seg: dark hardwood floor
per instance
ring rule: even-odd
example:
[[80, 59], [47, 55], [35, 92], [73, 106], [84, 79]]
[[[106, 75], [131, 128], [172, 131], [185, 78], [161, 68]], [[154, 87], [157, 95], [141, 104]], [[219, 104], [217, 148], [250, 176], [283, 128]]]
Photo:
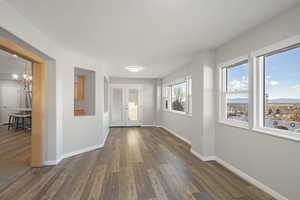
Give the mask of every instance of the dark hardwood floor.
[[232, 173], [215, 162], [202, 162], [191, 154], [189, 145], [179, 140], [162, 129], [161, 128], [112, 128], [109, 135], [104, 148], [63, 160], [60, 164], [54, 167], [34, 168], [30, 170], [13, 183], [0, 190], [0, 200], [22, 199], [26, 199], [44, 200], [49, 199], [74, 200], [78, 199], [125, 200], [141, 200], [145, 199], [158, 200], [219, 200], [226, 199], [231, 200], [238, 199], [242, 200], [251, 199], [255, 200], [272, 199], [271, 197]]
[[0, 126], [0, 191], [7, 187], [7, 186], [15, 181], [30, 169], [29, 164], [30, 159], [31, 139], [30, 133], [22, 131], [16, 131], [11, 129], [10, 131], [7, 130], [7, 126]]

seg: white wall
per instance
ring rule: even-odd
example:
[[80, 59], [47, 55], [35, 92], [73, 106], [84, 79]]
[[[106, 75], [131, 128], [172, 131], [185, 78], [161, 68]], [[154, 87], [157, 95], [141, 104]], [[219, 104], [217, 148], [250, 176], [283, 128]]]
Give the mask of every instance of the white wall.
[[[104, 75], [108, 81], [108, 86], [107, 90], [108, 89], [107, 93], [108, 97], [107, 96], [108, 102], [108, 109], [105, 113], [104, 105], [104, 101], [105, 95], [106, 93], [103, 91], [102, 102], [103, 100], [103, 127], [102, 127], [104, 135], [103, 137], [106, 137], [108, 135], [110, 124], [110, 88], [109, 90], [110, 86], [110, 79], [107, 73], [107, 70], [104, 70]], [[104, 83], [104, 76], [103, 78], [103, 85]], [[104, 90], [104, 84], [103, 86], [103, 90]], [[104, 141], [104, 138], [103, 139]]]
[[[102, 97], [103, 95], [103, 73], [101, 68], [101, 64], [83, 57], [77, 55], [77, 54], [71, 52], [64, 55], [67, 60], [60, 59], [64, 61], [62, 70], [63, 78], [62, 82], [63, 96], [62, 95], [63, 103], [63, 150], [64, 154], [70, 153], [86, 148], [93, 146], [97, 146], [102, 143], [103, 133], [102, 125], [103, 119], [102, 120], [103, 112], [102, 114], [103, 105], [102, 107], [103, 101]], [[74, 114], [74, 67], [79, 66], [84, 69], [91, 70], [96, 72], [96, 111], [95, 115], [91, 116], [87, 116], [75, 117]]]
[[[93, 59], [84, 55], [64, 49], [48, 38], [40, 31], [8, 4], [4, 1], [0, 3], [0, 26], [16, 36], [15, 42], [26, 49], [34, 47], [44, 54], [47, 61], [46, 68], [47, 75], [46, 80], [46, 113], [44, 124], [46, 132], [44, 143], [44, 149], [45, 161], [54, 161], [59, 159], [64, 155], [84, 149], [101, 145], [104, 137], [102, 113], [103, 107], [103, 78], [105, 70], [105, 62]], [[79, 66], [83, 68], [96, 71], [96, 116], [74, 117], [73, 113], [74, 101], [74, 66]], [[47, 57], [53, 58], [53, 60], [47, 60]], [[23, 42], [17, 38], [22, 38]]]
[[213, 78], [215, 66], [214, 61], [214, 55], [213, 51], [206, 50], [194, 55], [192, 62], [187, 66], [182, 67], [181, 69], [165, 77], [162, 81], [167, 83], [190, 75], [192, 76], [192, 99], [193, 103], [192, 110], [192, 116], [184, 115], [166, 111], [162, 111], [158, 124], [173, 131], [181, 137], [191, 142], [192, 148], [193, 151], [207, 158], [214, 155], [214, 116], [212, 111], [214, 106], [213, 103], [213, 84], [214, 86]]
[[[299, 188], [300, 184], [300, 161], [299, 157], [300, 153], [300, 143], [293, 141], [238, 128], [228, 126], [216, 123], [216, 137], [215, 141], [216, 149], [216, 156], [237, 168], [291, 200], [296, 200], [300, 199], [300, 192]], [[233, 59], [272, 44], [300, 34], [300, 5], [290, 10], [266, 23], [259, 26], [236, 39], [222, 46], [218, 49], [216, 58], [218, 63]]]
[[6, 55], [1, 51], [0, 60], [0, 117], [1, 115], [0, 123], [7, 123], [9, 119], [9, 114], [18, 112], [17, 108], [25, 108], [25, 96], [24, 85], [22, 81], [12, 80], [12, 74], [17, 74], [21, 77], [25, 70], [25, 65], [27, 68], [27, 73], [31, 75], [31, 63], [27, 61], [20, 58], [16, 58], [10, 55]]
[[143, 125], [155, 125], [156, 121], [156, 79], [150, 79], [130, 78], [119, 78], [113, 77], [111, 78], [110, 79], [110, 84], [135, 84], [142, 85], [143, 95], [143, 122], [142, 120]]

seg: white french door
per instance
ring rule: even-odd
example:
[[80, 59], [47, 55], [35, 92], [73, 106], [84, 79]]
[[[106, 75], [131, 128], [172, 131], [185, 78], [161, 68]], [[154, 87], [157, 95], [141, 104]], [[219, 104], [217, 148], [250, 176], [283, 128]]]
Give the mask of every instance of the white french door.
[[142, 125], [143, 112], [142, 95], [142, 87], [138, 85], [127, 85], [111, 84], [111, 99], [110, 97], [111, 103], [111, 121], [111, 126], [138, 126]]

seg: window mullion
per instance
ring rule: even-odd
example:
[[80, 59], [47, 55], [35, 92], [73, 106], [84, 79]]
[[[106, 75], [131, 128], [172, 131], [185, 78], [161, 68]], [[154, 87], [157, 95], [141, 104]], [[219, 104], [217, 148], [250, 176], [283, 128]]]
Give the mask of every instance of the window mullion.
[[250, 92], [247, 90], [243, 90], [241, 91], [226, 91], [222, 93], [231, 94], [246, 94]]

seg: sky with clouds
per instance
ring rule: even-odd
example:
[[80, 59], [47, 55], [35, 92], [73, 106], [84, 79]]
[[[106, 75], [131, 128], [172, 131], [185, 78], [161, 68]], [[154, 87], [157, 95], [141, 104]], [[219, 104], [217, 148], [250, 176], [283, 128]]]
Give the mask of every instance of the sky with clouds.
[[246, 63], [233, 67], [231, 67], [227, 68], [227, 91], [247, 91], [248, 89], [248, 64]]
[[[266, 57], [265, 64], [265, 92], [269, 94], [269, 99], [287, 98], [294, 99], [300, 99], [300, 48], [296, 48], [288, 51], [276, 54]], [[248, 63], [239, 65], [239, 67], [235, 67], [227, 68], [227, 91], [239, 91], [248, 89]]]
[[265, 63], [266, 87], [266, 93], [269, 93], [270, 99], [281, 98], [300, 98], [300, 48], [296, 48], [288, 51], [266, 57]]

